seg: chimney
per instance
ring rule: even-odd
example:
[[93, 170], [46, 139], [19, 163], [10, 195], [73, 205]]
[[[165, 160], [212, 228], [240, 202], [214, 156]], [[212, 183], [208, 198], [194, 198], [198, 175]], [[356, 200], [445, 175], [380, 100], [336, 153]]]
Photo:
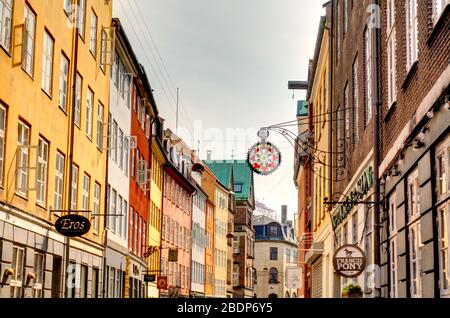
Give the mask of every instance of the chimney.
[[211, 161], [212, 155], [212, 151], [211, 150], [207, 150], [207, 161]]
[[281, 223], [283, 224], [287, 224], [287, 205], [282, 205], [281, 210]]

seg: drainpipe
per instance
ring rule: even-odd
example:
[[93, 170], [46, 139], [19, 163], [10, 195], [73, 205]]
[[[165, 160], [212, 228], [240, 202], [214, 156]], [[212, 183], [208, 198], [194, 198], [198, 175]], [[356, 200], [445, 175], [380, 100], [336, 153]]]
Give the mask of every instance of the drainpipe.
[[[380, 55], [380, 29], [377, 25], [373, 30], [373, 53], [374, 58], [372, 62], [373, 66], [374, 74], [373, 84], [374, 90], [373, 115], [373, 153], [374, 169], [373, 173], [374, 183], [374, 199], [375, 203], [373, 211], [373, 262], [375, 266], [374, 273], [375, 284], [374, 289], [374, 298], [381, 298], [380, 278], [380, 274], [378, 271], [380, 264], [380, 211], [381, 205], [380, 182], [379, 174], [380, 156], [379, 151], [380, 149], [379, 144], [380, 140], [379, 136], [380, 130], [379, 121], [379, 107], [381, 106], [380, 93], [380, 75], [379, 77], [380, 65], [379, 61]], [[379, 7], [379, 0], [374, 0], [374, 4]]]
[[[69, 161], [68, 172], [69, 170], [68, 194], [68, 198], [67, 202], [69, 215], [71, 211], [72, 191], [71, 193], [72, 177], [73, 156], [74, 148], [74, 141], [75, 119], [76, 91], [77, 66], [78, 58], [78, 46], [79, 38], [78, 31], [79, 33], [78, 22], [78, 11], [77, 0], [73, 0], [72, 3], [73, 10], [72, 15], [75, 22], [75, 27], [73, 33], [74, 38], [73, 41], [73, 55], [72, 62], [73, 66], [72, 89], [72, 108], [70, 120], [69, 139], [69, 149], [68, 153]], [[70, 260], [69, 254], [70, 252], [70, 238], [66, 236], [65, 253], [64, 251], [66, 273], [65, 275], [67, 281], [67, 271]], [[68, 298], [68, 288], [64, 288], [64, 298]], [[75, 289], [72, 290], [75, 292]]]

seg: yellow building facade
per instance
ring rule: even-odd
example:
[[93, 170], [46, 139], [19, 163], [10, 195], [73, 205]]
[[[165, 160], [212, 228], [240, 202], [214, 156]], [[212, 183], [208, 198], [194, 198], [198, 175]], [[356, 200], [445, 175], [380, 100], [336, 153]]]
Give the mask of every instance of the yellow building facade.
[[[1, 154], [0, 225], [3, 230], [0, 239], [1, 249], [11, 257], [3, 260], [5, 266], [14, 269], [5, 284], [0, 287], [0, 297], [101, 297], [103, 288], [104, 205], [105, 199], [106, 158], [105, 143], [106, 130], [104, 124], [107, 120], [109, 97], [109, 72], [107, 46], [112, 14], [112, 3], [101, 0], [81, 0], [80, 6], [72, 6], [70, 1], [5, 1], [9, 5], [3, 8], [10, 26], [2, 30], [5, 34], [0, 43], [0, 139]], [[67, 214], [70, 209], [91, 219], [91, 231], [81, 238], [66, 239], [55, 230], [54, 223], [60, 215]], [[69, 18], [75, 15], [73, 10], [81, 12], [79, 24], [75, 24]]]
[[305, 260], [311, 269], [311, 296], [315, 298], [330, 297], [329, 292], [333, 282], [333, 267], [332, 262], [334, 247], [334, 238], [328, 208], [324, 203], [325, 198], [330, 198], [330, 180], [334, 178], [330, 174], [330, 156], [329, 152], [330, 124], [329, 117], [330, 113], [329, 94], [330, 90], [329, 75], [329, 35], [326, 27], [327, 19], [322, 17], [317, 41], [316, 54], [313, 61], [313, 70], [310, 76], [310, 87], [307, 95], [312, 136], [313, 136], [313, 146], [308, 149], [313, 156], [312, 167], [312, 177], [313, 181], [312, 188], [312, 245], [305, 255]]
[[215, 207], [214, 220], [214, 290], [215, 298], [227, 298], [227, 253], [228, 249], [227, 238], [228, 210], [228, 201], [229, 193], [226, 187], [225, 187], [218, 181], [216, 184]]
[[[161, 233], [162, 211], [163, 198], [164, 176], [164, 172], [163, 168], [166, 161], [163, 149], [158, 136], [154, 136], [152, 142], [151, 162], [152, 168], [150, 206], [150, 217], [148, 238], [148, 242], [147, 246], [151, 247], [152, 246], [158, 247], [157, 252], [153, 253], [149, 258], [148, 267], [150, 275], [156, 275], [156, 277], [160, 276], [160, 272], [161, 266], [160, 262], [161, 258]], [[148, 298], [159, 298], [159, 290], [157, 289], [156, 282], [150, 282], [148, 286]]]

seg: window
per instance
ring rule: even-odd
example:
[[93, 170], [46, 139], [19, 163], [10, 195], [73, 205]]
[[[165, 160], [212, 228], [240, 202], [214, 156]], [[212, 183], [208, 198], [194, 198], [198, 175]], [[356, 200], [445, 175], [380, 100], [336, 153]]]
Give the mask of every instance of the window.
[[72, 173], [71, 192], [71, 210], [77, 210], [77, 205], [78, 185], [78, 179], [79, 167], [74, 164], [73, 166], [72, 164], [72, 168], [71, 175]]
[[47, 193], [48, 166], [49, 146], [47, 142], [41, 138], [39, 138], [38, 147], [37, 175], [37, 194], [36, 192], [37, 198], [36, 197], [37, 203], [45, 207], [47, 200], [46, 201]]
[[35, 279], [33, 283], [33, 298], [42, 298], [43, 296], [43, 291], [42, 293], [43, 288], [44, 270], [44, 254], [40, 253], [35, 253], [34, 256], [34, 266], [33, 270], [35, 274]]
[[24, 29], [23, 52], [23, 63], [22, 67], [26, 73], [33, 77], [34, 59], [35, 32], [36, 22], [36, 16], [29, 6], [25, 4], [24, 11]]
[[13, 250], [12, 267], [13, 271], [13, 275], [10, 282], [11, 290], [10, 298], [20, 298], [22, 297], [24, 266], [24, 249], [14, 245]]
[[360, 109], [359, 104], [359, 83], [358, 79], [359, 71], [359, 67], [358, 56], [356, 56], [356, 57], [353, 64], [353, 119], [353, 139], [352, 137], [354, 149], [356, 145], [359, 141], [359, 113]]
[[129, 150], [130, 146], [129, 144], [129, 140], [126, 136], [124, 139], [124, 172], [126, 177], [128, 177], [129, 171]]
[[132, 249], [132, 244], [134, 236], [133, 233], [134, 225], [133, 227], [134, 211], [133, 207], [130, 206], [130, 216], [129, 220], [130, 228], [129, 245], [129, 248]]
[[96, 144], [99, 150], [102, 150], [103, 148], [103, 137], [104, 139], [103, 132], [103, 122], [104, 110], [104, 106], [100, 103], [98, 104], [97, 115], [97, 137]]
[[348, 30], [348, 0], [343, 0], [344, 2], [344, 10], [343, 14], [344, 20], [344, 34], [346, 34]]
[[242, 193], [243, 188], [243, 184], [241, 183], [235, 183], [235, 193]]
[[[116, 227], [115, 232], [119, 237], [122, 237], [122, 217], [117, 217]], [[118, 195], [117, 208], [117, 213], [118, 215], [122, 215], [123, 203], [123, 199], [121, 195]]]
[[0, 45], [5, 48], [8, 52], [10, 51], [11, 39], [12, 20], [12, 16], [13, 0], [0, 0]]
[[274, 247], [270, 247], [270, 260], [278, 260], [278, 248]]
[[432, 0], [433, 12], [432, 18], [433, 22], [433, 24], [436, 24], [441, 16], [446, 6], [450, 4], [450, 0]]
[[417, 4], [417, 0], [405, 0], [406, 10], [406, 52], [407, 62], [406, 67], [407, 71], [409, 71], [418, 58], [418, 19]]
[[396, 100], [397, 93], [396, 80], [396, 33], [395, 10], [395, 0], [388, 0], [387, 7], [387, 42], [388, 82], [388, 107], [391, 107]]
[[[345, 109], [344, 114], [345, 118], [344, 139], [344, 154], [347, 154], [349, 149], [350, 129], [350, 115], [349, 96], [349, 92], [348, 83], [345, 87], [344, 92], [344, 107]], [[348, 165], [348, 160], [345, 160], [345, 163], [347, 167]], [[322, 176], [324, 175], [323, 173]]]
[[69, 61], [65, 55], [61, 53], [60, 68], [60, 75], [59, 96], [59, 105], [61, 109], [65, 112], [67, 111], [68, 95], [68, 85], [69, 65]]
[[137, 244], [139, 239], [138, 235], [139, 221], [139, 217], [138, 212], [139, 211], [135, 210], [134, 231], [135, 235], [134, 237], [133, 246], [133, 250], [137, 255]]
[[81, 265], [80, 276], [80, 285], [79, 298], [87, 298], [87, 294], [88, 290], [87, 291], [88, 279], [88, 267], [85, 265]]
[[90, 193], [90, 176], [89, 176], [85, 174], [84, 177], [83, 182], [82, 201], [82, 210], [84, 211], [83, 213], [87, 218], [89, 209]]
[[337, 4], [336, 23], [336, 38], [337, 36], [336, 41], [337, 59], [337, 64], [340, 58], [340, 53], [341, 47], [340, 49], [341, 43], [341, 20], [340, 16], [341, 6], [341, 2], [338, 2]]
[[90, 140], [91, 138], [92, 140], [92, 135], [93, 115], [94, 95], [94, 94], [90, 88], [88, 88], [87, 98], [86, 109], [86, 134]]
[[372, 118], [373, 91], [372, 82], [373, 71], [372, 60], [372, 41], [371, 34], [372, 36], [371, 28], [367, 27], [366, 28], [364, 36], [365, 42], [365, 75], [366, 79], [365, 81], [366, 95], [366, 99], [365, 108], [366, 106], [365, 115], [365, 121], [366, 127]]
[[119, 157], [118, 162], [120, 170], [121, 169], [123, 169], [124, 148], [123, 141], [124, 137], [123, 132], [120, 128], [119, 130], [118, 139], [119, 148], [118, 153]]
[[422, 298], [421, 270], [421, 254], [420, 250], [422, 246], [420, 228], [420, 220], [414, 224], [414, 225], [410, 227], [409, 232], [410, 254], [410, 263], [411, 283], [410, 290], [412, 298]]
[[269, 274], [269, 284], [277, 284], [278, 282], [278, 270], [274, 267], [270, 269]]
[[123, 238], [126, 239], [127, 237], [127, 229], [128, 211], [128, 203], [125, 199], [123, 205], [123, 214], [122, 218], [123, 220], [123, 224], [122, 222], [123, 228], [122, 232], [123, 234]]
[[407, 190], [408, 196], [408, 219], [409, 221], [413, 221], [418, 217], [420, 216], [420, 205], [419, 190], [420, 186], [419, 185], [419, 181], [418, 170], [415, 170], [408, 178], [408, 186]]
[[90, 52], [94, 55], [92, 56], [96, 57], [97, 49], [97, 24], [98, 20], [97, 16], [93, 10], [91, 13], [90, 33]]
[[131, 175], [134, 179], [135, 175], [135, 161], [136, 149], [131, 149]]
[[117, 216], [116, 218], [117, 212], [117, 191], [113, 189], [112, 190], [111, 198], [110, 217], [110, 229], [114, 234], [116, 230], [116, 226]]
[[79, 0], [79, 8], [78, 15], [79, 13], [78, 19], [79, 23], [78, 28], [79, 26], [79, 34], [83, 40], [85, 36], [85, 31], [86, 25], [85, 27], [86, 11], [86, 0]]
[[395, 235], [397, 231], [396, 220], [397, 208], [396, 197], [396, 193], [394, 193], [389, 199], [389, 236], [391, 236]]
[[447, 296], [450, 292], [450, 278], [449, 267], [450, 263], [449, 256], [449, 209], [450, 203], [447, 203], [439, 208], [439, 220], [438, 218], [439, 226], [439, 254], [440, 266], [441, 296]]
[[6, 116], [6, 110], [0, 103], [0, 185], [3, 185], [4, 179], [4, 164], [5, 144], [6, 122], [7, 117]]
[[63, 197], [64, 177], [64, 173], [65, 159], [64, 155], [59, 152], [58, 151], [56, 155], [55, 180], [55, 184], [54, 205], [54, 209], [57, 210], [61, 210], [62, 208]]
[[53, 64], [53, 60], [54, 40], [49, 33], [45, 30], [44, 35], [43, 51], [42, 68], [42, 88], [48, 95], [52, 95], [52, 82]]
[[72, 0], [64, 0], [64, 11], [68, 14], [70, 14], [72, 10]]
[[389, 250], [390, 258], [390, 297], [393, 298], [398, 298], [398, 275], [397, 262], [398, 264], [397, 255], [397, 250], [396, 237], [392, 238], [389, 244], [390, 244], [390, 252]]
[[437, 155], [436, 154], [437, 176], [437, 180], [436, 181], [437, 185], [438, 199], [440, 200], [444, 199], [449, 194], [450, 190], [450, 139], [447, 139], [444, 143], [439, 146], [436, 151]]
[[113, 126], [112, 136], [113, 142], [113, 161], [117, 163], [118, 163], [117, 158], [118, 160], [118, 139], [117, 141], [118, 135], [118, 125], [116, 121], [114, 119]]
[[16, 192], [21, 195], [27, 196], [28, 184], [29, 155], [30, 133], [30, 127], [21, 121], [19, 121], [18, 130], [18, 144], [19, 148], [17, 158], [17, 164], [18, 166], [16, 180]]
[[[106, 62], [107, 39], [107, 35], [105, 31], [105, 30], [102, 29], [101, 34], [101, 61], [100, 66], [103, 71], [105, 70]], [[115, 64], [113, 68], [113, 71], [111, 75], [112, 76], [113, 76], [114, 83], [117, 87], [117, 82], [115, 74], [118, 72]], [[116, 58], [115, 60], [117, 64], [118, 57], [116, 52]], [[116, 73], [114, 73], [115, 70]]]
[[94, 198], [93, 203], [94, 207], [93, 212], [93, 228], [95, 233], [98, 233], [99, 227], [99, 216], [101, 209], [100, 210], [101, 190], [101, 186], [97, 183], [95, 183], [94, 190]]
[[83, 81], [81, 76], [78, 72], [76, 78], [76, 90], [75, 95], [76, 93], [75, 110], [75, 116], [74, 120], [76, 125], [80, 128], [81, 122], [81, 106], [82, 86], [82, 81]]
[[291, 262], [291, 250], [288, 248], [286, 248], [286, 262]]
[[92, 269], [92, 273], [91, 292], [91, 297], [94, 298], [98, 298], [98, 293], [99, 275], [99, 270], [100, 269], [94, 268]]

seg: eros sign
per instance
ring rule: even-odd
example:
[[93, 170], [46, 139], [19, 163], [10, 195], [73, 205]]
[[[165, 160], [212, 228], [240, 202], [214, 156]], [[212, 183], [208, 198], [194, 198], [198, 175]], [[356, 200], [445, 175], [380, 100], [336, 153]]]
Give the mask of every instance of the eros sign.
[[85, 217], [78, 215], [72, 214], [74, 215], [68, 215], [60, 217], [55, 223], [55, 227], [58, 232], [63, 235], [67, 237], [78, 237], [88, 233], [90, 229], [91, 225], [90, 221]]
[[339, 248], [335, 253], [333, 259], [333, 265], [336, 273], [341, 276], [347, 278], [354, 278], [362, 274], [366, 267], [366, 257], [364, 252], [358, 246], [352, 245], [346, 245]]

